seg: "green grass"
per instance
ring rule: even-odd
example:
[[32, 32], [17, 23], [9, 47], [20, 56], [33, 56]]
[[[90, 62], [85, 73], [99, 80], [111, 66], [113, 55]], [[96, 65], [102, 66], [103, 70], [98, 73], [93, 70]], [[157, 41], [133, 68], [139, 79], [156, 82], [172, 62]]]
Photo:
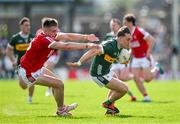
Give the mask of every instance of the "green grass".
[[33, 100], [33, 104], [27, 104], [27, 91], [21, 90], [19, 86], [17, 80], [0, 80], [0, 124], [121, 124], [126, 123], [135, 124], [150, 124], [154, 123], [158, 124], [171, 123], [180, 123], [180, 81], [153, 81], [152, 83], [146, 84], [146, 86], [152, 99], [152, 103], [145, 103], [141, 102], [142, 98], [136, 87], [134, 83], [130, 82], [128, 84], [138, 98], [138, 102], [130, 102], [128, 94], [116, 103], [117, 107], [120, 108], [121, 113], [117, 116], [108, 117], [104, 115], [105, 111], [101, 106], [102, 101], [104, 101], [106, 96], [107, 90], [104, 88], [99, 88], [96, 84], [91, 81], [77, 81], [79, 80], [71, 81], [65, 81], [65, 103], [69, 104], [73, 102], [77, 102], [80, 106], [73, 112], [73, 117], [59, 117], [55, 116], [56, 105], [52, 96], [50, 97], [45, 97], [44, 94], [47, 88], [39, 86], [36, 87], [34, 96]]

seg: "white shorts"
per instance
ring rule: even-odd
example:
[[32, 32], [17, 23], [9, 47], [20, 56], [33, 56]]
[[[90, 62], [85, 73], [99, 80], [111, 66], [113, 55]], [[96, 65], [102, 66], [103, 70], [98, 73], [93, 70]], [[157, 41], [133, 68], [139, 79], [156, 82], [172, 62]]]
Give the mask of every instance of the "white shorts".
[[101, 87], [103, 87], [109, 83], [112, 79], [113, 77], [113, 73], [111, 72], [106, 75], [98, 76], [91, 76], [92, 80], [96, 83]]
[[111, 66], [111, 70], [110, 68], [111, 71], [119, 69], [118, 70], [124, 69], [122, 68], [126, 68], [125, 64], [115, 63], [114, 62]]
[[53, 55], [49, 57], [47, 61], [52, 62], [55, 64], [57, 64], [59, 60], [60, 57], [59, 54], [57, 55]]
[[145, 57], [141, 58], [137, 58], [133, 57], [131, 67], [134, 68], [146, 68], [150, 67], [150, 61]]
[[30, 74], [32, 75], [27, 77], [26, 72], [27, 71], [23, 68], [21, 66], [18, 70], [18, 74], [28, 86], [30, 86], [37, 80], [38, 76], [42, 74], [43, 70], [43, 68], [40, 69], [35, 72], [33, 72]]

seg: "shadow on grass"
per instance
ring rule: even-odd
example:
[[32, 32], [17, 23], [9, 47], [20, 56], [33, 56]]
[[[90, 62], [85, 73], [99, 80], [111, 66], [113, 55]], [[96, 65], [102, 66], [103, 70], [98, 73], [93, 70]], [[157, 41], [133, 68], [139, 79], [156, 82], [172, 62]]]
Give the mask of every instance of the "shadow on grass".
[[112, 117], [125, 118], [157, 118], [162, 119], [164, 117], [151, 116], [144, 116], [138, 115], [140, 116], [136, 115], [123, 115], [119, 114], [121, 115], [112, 115], [114, 116], [108, 115], [108, 117]]
[[[35, 116], [38, 118], [60, 118], [63, 119], [61, 118], [67, 119], [71, 119], [73, 120], [76, 119], [74, 120], [78, 119], [76, 120], [82, 119], [80, 120], [85, 119], [96, 119], [96, 117], [90, 116], [83, 116], [79, 117], [75, 116], [65, 116], [67, 117], [52, 115], [48, 115], [46, 116]], [[123, 118], [121, 119], [126, 118], [157, 118], [161, 119], [164, 117], [150, 116], [144, 116], [138, 115], [140, 116], [136, 115], [126, 115], [122, 114], [124, 115], [120, 114], [118, 115], [106, 115], [106, 117], [115, 118]]]
[[78, 117], [76, 116], [62, 116], [52, 115], [48, 115], [46, 116], [35, 116], [38, 118], [59, 118], [63, 119], [61, 118], [67, 119], [65, 118], [70, 119], [91, 119], [95, 117], [89, 116]]

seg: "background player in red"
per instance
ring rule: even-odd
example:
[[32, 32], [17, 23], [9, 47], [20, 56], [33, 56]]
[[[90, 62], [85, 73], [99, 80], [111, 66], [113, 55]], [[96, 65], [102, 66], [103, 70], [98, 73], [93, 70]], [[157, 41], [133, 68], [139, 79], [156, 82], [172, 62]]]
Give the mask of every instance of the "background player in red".
[[132, 55], [133, 57], [131, 65], [132, 69], [132, 72], [134, 76], [134, 80], [139, 90], [144, 97], [144, 101], [148, 102], [151, 101], [150, 97], [149, 97], [146, 89], [143, 83], [143, 81], [150, 82], [155, 76], [157, 72], [157, 71], [162, 70], [158, 67], [160, 66], [155, 66], [155, 63], [152, 56], [152, 48], [155, 42], [155, 41], [154, 37], [147, 32], [142, 28], [138, 26], [136, 26], [136, 17], [132, 14], [128, 14], [124, 16], [123, 21], [124, 25], [128, 26], [131, 31], [132, 38], [131, 42], [130, 46], [131, 44]]
[[31, 86], [35, 84], [45, 86], [52, 87], [53, 89], [53, 93], [55, 100], [57, 104], [57, 110], [56, 114], [59, 115], [63, 116], [72, 115], [68, 112], [77, 107], [77, 104], [73, 104], [69, 106], [65, 106], [64, 103], [64, 85], [62, 81], [55, 74], [45, 67], [44, 66], [43, 68], [44, 64], [56, 49], [69, 50], [74, 50], [97, 47], [97, 45], [92, 43], [81, 43], [63, 42], [60, 41], [75, 41], [84, 40], [95, 41], [100, 40], [94, 35], [86, 35], [70, 33], [58, 33], [58, 23], [56, 19], [50, 18], [46, 18], [42, 23], [42, 33], [41, 33], [34, 38], [31, 43], [25, 54], [21, 59], [19, 70], [19, 81], [21, 88], [25, 89], [28, 87], [26, 86]]

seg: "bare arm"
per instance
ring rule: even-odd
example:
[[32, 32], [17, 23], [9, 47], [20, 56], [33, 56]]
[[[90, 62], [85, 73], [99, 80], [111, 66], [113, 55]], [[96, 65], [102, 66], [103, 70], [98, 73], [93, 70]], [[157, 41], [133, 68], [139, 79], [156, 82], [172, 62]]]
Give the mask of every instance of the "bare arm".
[[8, 57], [9, 57], [11, 62], [12, 62], [14, 68], [15, 66], [16, 68], [17, 63], [16, 59], [14, 55], [14, 48], [12, 47], [8, 44], [7, 48], [6, 49], [6, 53]]
[[66, 64], [69, 66], [80, 66], [87, 61], [93, 57], [97, 55], [103, 54], [103, 49], [101, 45], [98, 45], [98, 47], [91, 49], [82, 55], [78, 62], [67, 62]]
[[97, 44], [91, 43], [80, 43], [66, 42], [54, 42], [56, 41], [52, 42], [49, 46], [49, 48], [57, 49], [64, 50], [77, 50], [84, 49], [88, 48], [88, 49], [92, 48], [96, 48], [97, 46]]
[[144, 39], [147, 41], [148, 45], [147, 56], [149, 60], [150, 58], [151, 52], [154, 45], [155, 41], [154, 37], [150, 35], [149, 35]]
[[91, 41], [91, 42], [95, 41], [99, 41], [99, 37], [98, 39], [94, 34], [87, 35], [74, 33], [58, 33], [55, 39], [55, 40], [60, 41]]

